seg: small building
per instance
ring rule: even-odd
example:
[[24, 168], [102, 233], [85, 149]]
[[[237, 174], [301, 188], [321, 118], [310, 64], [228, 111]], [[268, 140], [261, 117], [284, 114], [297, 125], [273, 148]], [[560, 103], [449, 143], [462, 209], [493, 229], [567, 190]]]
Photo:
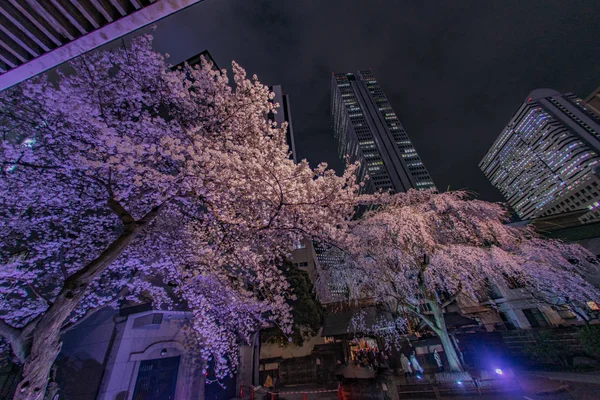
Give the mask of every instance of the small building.
[[[205, 377], [195, 351], [188, 346], [184, 328], [192, 317], [191, 312], [154, 310], [148, 304], [117, 310], [107, 308], [101, 310], [64, 335], [62, 350], [57, 360], [57, 381], [61, 388], [60, 399], [73, 400], [129, 400], [136, 399], [185, 400], [197, 398], [206, 376], [210, 382], [213, 376], [210, 365]], [[240, 374], [221, 381], [224, 387], [216, 383], [207, 383], [204, 387], [206, 400], [228, 400], [234, 397], [240, 384], [258, 384], [258, 347], [256, 342], [240, 347]]]

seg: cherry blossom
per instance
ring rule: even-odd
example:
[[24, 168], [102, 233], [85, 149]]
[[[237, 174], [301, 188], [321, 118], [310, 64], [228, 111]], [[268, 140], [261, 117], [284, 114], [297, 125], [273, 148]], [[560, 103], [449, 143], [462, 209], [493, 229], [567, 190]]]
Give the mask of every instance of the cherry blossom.
[[[350, 299], [370, 297], [392, 315], [395, 334], [401, 334], [407, 313], [421, 319], [440, 338], [453, 371], [461, 371], [462, 367], [450, 339], [443, 316], [443, 309], [459, 296], [468, 296], [475, 300], [488, 300], [480, 295], [491, 282], [516, 282], [536, 297], [563, 304], [569, 307], [584, 306], [586, 301], [598, 300], [600, 296], [596, 288], [584, 279], [585, 274], [598, 273], [597, 260], [580, 246], [540, 238], [531, 229], [514, 227], [506, 224], [507, 214], [501, 205], [469, 199], [466, 192], [436, 193], [432, 191], [410, 190], [407, 194], [363, 196], [358, 202], [373, 205], [372, 210], [349, 225], [349, 235], [338, 245], [346, 251], [345, 262], [322, 272], [319, 281], [322, 289], [327, 282], [345, 283]], [[361, 327], [360, 314], [355, 325]], [[383, 326], [384, 322], [378, 322], [378, 329]]]
[[43, 76], [0, 93], [0, 119], [2, 128], [0, 196], [2, 200], [0, 274], [0, 335], [10, 342], [16, 359], [25, 364], [15, 399], [41, 399], [45, 393], [50, 368], [61, 348], [61, 334], [86, 316], [124, 296], [133, 299], [151, 298], [161, 308], [184, 304], [195, 316], [188, 333], [199, 346], [204, 362], [211, 362], [220, 378], [235, 371], [238, 344], [269, 321], [278, 324], [287, 331], [291, 323], [286, 300], [290, 290], [277, 267], [293, 248], [293, 243], [304, 237], [327, 238], [352, 214], [357, 187], [352, 166], [340, 178], [324, 164], [311, 168], [305, 160], [297, 164], [290, 160], [284, 127], [266, 119], [270, 112], [276, 113], [278, 105], [272, 102], [273, 93], [255, 77], [249, 78], [240, 66], [232, 62], [232, 83], [225, 70], [219, 71], [206, 62], [200, 67], [169, 68], [165, 57], [152, 51], [149, 35], [135, 39], [130, 47], [91, 53], [77, 59], [55, 81]]

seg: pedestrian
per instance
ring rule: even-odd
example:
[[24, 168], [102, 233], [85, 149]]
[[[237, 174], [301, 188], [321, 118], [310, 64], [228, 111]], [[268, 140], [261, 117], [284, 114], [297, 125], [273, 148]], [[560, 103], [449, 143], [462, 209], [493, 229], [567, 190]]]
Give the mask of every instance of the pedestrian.
[[440, 355], [437, 350], [438, 349], [434, 349], [434, 358], [438, 368], [438, 372], [444, 372], [444, 366]]
[[368, 368], [369, 368], [369, 363], [368, 358], [364, 355], [363, 354], [361, 361], [363, 367]]
[[412, 368], [417, 376], [418, 378], [419, 376], [419, 375], [423, 373], [423, 369], [417, 359], [415, 351], [413, 351], [410, 356], [410, 362], [412, 366]]
[[375, 354], [373, 350], [374, 349], [371, 349], [367, 350], [367, 357], [369, 365], [373, 370], [375, 363]]
[[404, 353], [402, 353], [400, 357], [401, 366], [404, 373], [405, 380], [408, 381], [410, 377], [411, 379], [412, 377], [412, 370], [409, 359], [408, 359]]
[[390, 354], [390, 356], [387, 360], [389, 364], [390, 369], [393, 371], [393, 375], [396, 376], [398, 376], [398, 368], [397, 357], [396, 357], [392, 354]]

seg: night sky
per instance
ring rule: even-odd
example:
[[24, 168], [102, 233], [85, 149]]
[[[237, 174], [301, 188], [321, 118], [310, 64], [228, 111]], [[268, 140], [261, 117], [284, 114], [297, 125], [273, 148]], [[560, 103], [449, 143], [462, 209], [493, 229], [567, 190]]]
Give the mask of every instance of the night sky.
[[155, 49], [170, 53], [173, 65], [208, 48], [221, 68], [228, 67], [231, 60], [236, 60], [251, 74], [256, 73], [263, 84], [281, 84], [290, 97], [294, 130], [299, 158], [307, 158], [312, 165], [324, 161], [339, 172], [343, 167], [336, 154], [336, 145], [330, 125], [329, 112], [331, 73], [371, 68], [440, 190], [466, 188], [479, 193], [482, 200], [501, 201], [501, 196], [486, 180], [477, 165], [531, 89], [547, 87], [585, 97], [600, 84], [600, 6], [597, 0], [586, 1], [564, 0], [441, 1], [267, 0], [207, 0], [159, 22], [155, 33]]

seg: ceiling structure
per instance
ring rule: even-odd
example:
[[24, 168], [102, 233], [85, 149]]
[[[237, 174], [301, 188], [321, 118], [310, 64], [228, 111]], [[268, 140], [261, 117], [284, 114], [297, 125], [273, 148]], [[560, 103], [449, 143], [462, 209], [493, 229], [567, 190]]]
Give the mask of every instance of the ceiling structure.
[[2, 0], [0, 4], [0, 90], [4, 89], [56, 66], [185, 8], [202, 0]]

